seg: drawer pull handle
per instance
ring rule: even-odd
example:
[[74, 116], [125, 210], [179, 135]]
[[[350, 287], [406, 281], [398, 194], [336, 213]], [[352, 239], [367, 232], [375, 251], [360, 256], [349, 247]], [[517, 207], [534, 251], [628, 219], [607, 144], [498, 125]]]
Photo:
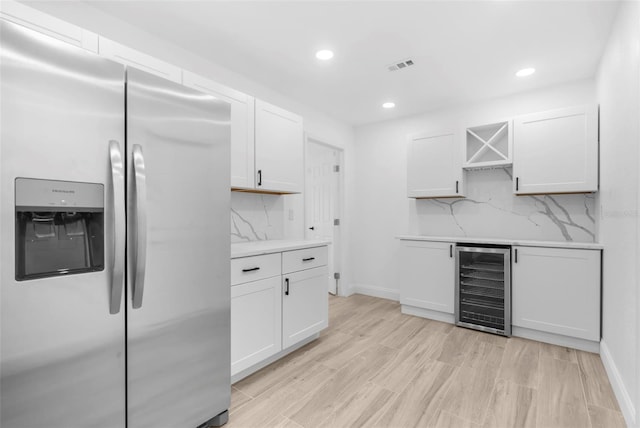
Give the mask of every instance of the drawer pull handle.
[[285, 291], [285, 295], [289, 295], [289, 278], [285, 278], [285, 287], [286, 285]]
[[250, 272], [260, 270], [260, 267], [254, 267], [252, 268], [242, 269], [242, 272]]
[[315, 257], [310, 257], [308, 258], [303, 258], [302, 261], [304, 262], [311, 261], [315, 260]]

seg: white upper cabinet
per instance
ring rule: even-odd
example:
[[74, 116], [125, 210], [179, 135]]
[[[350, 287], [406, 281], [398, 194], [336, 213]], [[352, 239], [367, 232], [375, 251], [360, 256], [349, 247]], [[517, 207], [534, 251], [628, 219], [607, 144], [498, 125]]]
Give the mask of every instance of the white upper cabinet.
[[451, 132], [442, 133], [430, 133], [411, 136], [408, 143], [407, 172], [407, 180], [408, 198], [463, 197], [463, 175], [458, 134]]
[[98, 52], [98, 35], [29, 7], [14, 1], [0, 1], [0, 17], [4, 19], [24, 26], [57, 39], [96, 53]]
[[596, 105], [588, 105], [519, 116], [514, 119], [514, 192], [518, 194], [564, 193], [596, 192], [598, 188], [598, 114]]
[[187, 71], [183, 71], [183, 81], [185, 85], [212, 95], [231, 104], [231, 188], [250, 189], [255, 188], [254, 131], [254, 97], [248, 95], [217, 83]]
[[156, 58], [100, 36], [99, 41], [99, 54], [115, 61], [147, 72], [177, 83], [182, 83], [182, 69], [174, 65], [167, 63]]
[[594, 341], [600, 341], [600, 298], [601, 294], [600, 279], [601, 251], [595, 250], [525, 247], [513, 246], [512, 279], [512, 322], [514, 326]]
[[255, 99], [255, 151], [256, 189], [260, 191], [280, 193], [301, 193], [303, 189], [303, 177], [304, 173], [303, 160], [303, 124], [302, 117], [260, 100]]

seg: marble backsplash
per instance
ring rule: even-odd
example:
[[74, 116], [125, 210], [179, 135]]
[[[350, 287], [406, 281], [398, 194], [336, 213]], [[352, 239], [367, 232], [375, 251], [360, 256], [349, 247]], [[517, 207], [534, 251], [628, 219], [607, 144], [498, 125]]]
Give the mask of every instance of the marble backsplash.
[[239, 192], [231, 192], [231, 243], [277, 239], [282, 239], [284, 234], [284, 206], [283, 197], [276, 195], [247, 193]]
[[421, 235], [479, 237], [556, 241], [596, 242], [595, 195], [589, 194], [514, 196], [512, 188], [512, 173], [510, 168], [500, 169], [474, 170], [466, 172], [466, 199], [451, 198], [414, 200], [415, 208], [410, 209], [410, 227], [413, 233]]

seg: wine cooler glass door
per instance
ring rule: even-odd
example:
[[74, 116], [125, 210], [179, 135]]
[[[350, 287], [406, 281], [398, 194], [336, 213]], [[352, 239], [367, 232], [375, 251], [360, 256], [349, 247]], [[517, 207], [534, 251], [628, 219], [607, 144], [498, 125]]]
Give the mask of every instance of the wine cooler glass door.
[[456, 324], [489, 332], [510, 336], [511, 325], [510, 320], [510, 248], [462, 247], [457, 247], [456, 251], [457, 261], [456, 292]]

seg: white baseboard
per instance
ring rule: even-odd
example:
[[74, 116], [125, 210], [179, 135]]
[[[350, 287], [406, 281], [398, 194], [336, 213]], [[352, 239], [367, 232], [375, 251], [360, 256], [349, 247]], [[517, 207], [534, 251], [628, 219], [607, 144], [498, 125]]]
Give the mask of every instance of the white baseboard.
[[605, 341], [602, 339], [600, 346], [600, 356], [615, 395], [617, 399], [626, 422], [629, 427], [637, 427], [636, 418], [636, 409], [626, 388], [623, 382], [620, 374]]
[[344, 284], [344, 285], [340, 290], [339, 296], [344, 297], [348, 297], [354, 294], [356, 294], [355, 293], [351, 284]]
[[600, 343], [598, 342], [551, 333], [516, 326], [512, 326], [512, 336], [520, 337], [541, 342], [553, 344], [554, 345], [567, 347], [593, 353], [600, 353]]
[[363, 284], [352, 284], [349, 288], [349, 295], [354, 294], [361, 294], [376, 297], [382, 298], [395, 301], [399, 301], [399, 290], [391, 289]]
[[401, 305], [401, 313], [411, 315], [434, 320], [448, 323], [452, 324], [455, 322], [455, 318], [454, 314], [451, 314], [433, 310], [406, 305]]

